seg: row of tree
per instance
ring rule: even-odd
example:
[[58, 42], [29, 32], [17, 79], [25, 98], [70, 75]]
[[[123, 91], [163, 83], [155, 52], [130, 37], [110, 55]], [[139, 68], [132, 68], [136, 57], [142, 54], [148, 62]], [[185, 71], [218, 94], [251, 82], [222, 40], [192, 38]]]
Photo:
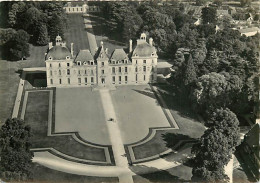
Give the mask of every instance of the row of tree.
[[[5, 2], [0, 2], [0, 8], [5, 13], [1, 13], [1, 19], [6, 20], [1, 22], [1, 27], [8, 28], [7, 30], [1, 29], [0, 35], [1, 49], [3, 49], [5, 54], [2, 56], [12, 60], [18, 60], [24, 57], [28, 57], [29, 49], [27, 44], [29, 42], [36, 45], [46, 45], [50, 41], [54, 41], [56, 37], [59, 33], [63, 38], [67, 23], [66, 13], [63, 10], [63, 2]], [[23, 30], [28, 34], [26, 35], [24, 34], [26, 38], [29, 37], [29, 39], [25, 42], [24, 40], [18, 43], [24, 47], [23, 52], [15, 47], [13, 43], [13, 38], [19, 35], [19, 30]], [[9, 40], [6, 38], [10, 38]]]

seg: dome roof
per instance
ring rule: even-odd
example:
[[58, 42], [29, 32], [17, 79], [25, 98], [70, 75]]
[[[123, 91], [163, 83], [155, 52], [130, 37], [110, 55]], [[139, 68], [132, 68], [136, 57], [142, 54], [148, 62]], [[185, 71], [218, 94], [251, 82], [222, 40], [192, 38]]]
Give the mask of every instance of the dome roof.
[[51, 48], [48, 53], [46, 57], [46, 59], [52, 58], [50, 59], [55, 60], [62, 60], [66, 59], [67, 56], [69, 56], [69, 58], [72, 58], [72, 56], [68, 48], [63, 46], [55, 46]]
[[142, 43], [137, 45], [133, 52], [133, 56], [145, 57], [149, 57], [152, 56], [152, 53], [156, 54], [156, 50], [154, 46], [152, 46], [146, 42], [144, 42]]

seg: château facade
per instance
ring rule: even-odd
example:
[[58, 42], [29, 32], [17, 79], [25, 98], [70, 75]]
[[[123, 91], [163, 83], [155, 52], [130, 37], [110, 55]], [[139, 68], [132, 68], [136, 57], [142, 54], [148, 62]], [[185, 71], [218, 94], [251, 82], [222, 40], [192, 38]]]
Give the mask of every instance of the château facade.
[[55, 46], [51, 43], [49, 43], [49, 48], [45, 60], [46, 65], [47, 87], [65, 87], [88, 86], [99, 85], [103, 86], [114, 85], [131, 85], [153, 83], [157, 82], [157, 53], [155, 48], [153, 45], [153, 39], [149, 38], [149, 44], [146, 39], [146, 34], [142, 33], [140, 39], [138, 39], [136, 47], [133, 49], [132, 40], [129, 41], [129, 51], [128, 55], [123, 49], [115, 49], [109, 57], [107, 49], [105, 49], [102, 40], [98, 49], [97, 48], [95, 53], [91, 53], [88, 49], [84, 50], [80, 50], [78, 54], [74, 56], [73, 43], [71, 43], [71, 50], [68, 49], [65, 42], [63, 42], [61, 37], [57, 35]]

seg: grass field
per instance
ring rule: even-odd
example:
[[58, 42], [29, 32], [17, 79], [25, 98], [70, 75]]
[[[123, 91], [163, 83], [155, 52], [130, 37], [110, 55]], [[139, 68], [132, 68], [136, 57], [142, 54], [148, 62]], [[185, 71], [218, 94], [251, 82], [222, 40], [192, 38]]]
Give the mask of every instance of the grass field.
[[66, 42], [67, 42], [67, 46], [70, 47], [70, 43], [74, 43], [74, 55], [76, 55], [79, 51], [81, 49], [89, 49], [89, 45], [87, 35], [87, 31], [85, 30], [84, 23], [83, 19], [82, 14], [72, 14], [68, 15], [68, 29], [64, 36], [65, 36]]
[[7, 118], [11, 117], [15, 100], [16, 95], [20, 77], [19, 76], [18, 72], [17, 74], [16, 72], [18, 68], [17, 64], [13, 62], [10, 62], [2, 60], [0, 62], [0, 126], [2, 121], [3, 124]]
[[47, 136], [48, 115], [49, 101], [49, 91], [37, 91], [35, 92], [29, 92], [28, 96], [28, 100], [26, 109], [25, 118], [26, 123], [31, 126], [33, 135], [32, 140], [32, 148], [47, 148], [52, 147], [59, 151], [71, 156], [84, 159], [91, 160], [101, 161], [105, 161], [105, 157], [103, 149], [97, 148], [92, 147], [81, 144], [77, 142], [69, 135], [50, 137]]
[[148, 85], [142, 85], [140, 86], [122, 86], [117, 88], [117, 90], [110, 92], [118, 120], [119, 125], [124, 144], [134, 143], [143, 139], [148, 135], [149, 128], [162, 127], [171, 127], [167, 119], [153, 93]]
[[179, 127], [179, 129], [166, 130], [162, 130], [158, 131], [156, 135], [149, 141], [139, 146], [137, 146], [133, 148], [135, 155], [136, 158], [139, 159], [152, 156], [158, 154], [158, 152], [163, 152], [169, 148], [173, 148], [178, 142], [179, 141], [175, 139], [186, 140], [193, 140], [199, 138], [204, 132], [205, 128], [196, 118], [196, 114], [195, 114], [191, 111], [190, 106], [180, 106], [177, 101], [179, 99], [177, 99], [172, 96], [166, 94], [162, 94], [162, 96]]
[[86, 140], [93, 143], [102, 144], [106, 145], [110, 143], [107, 129], [105, 124], [107, 120], [105, 118], [100, 96], [98, 91], [94, 92], [91, 91], [91, 88], [57, 88], [56, 93], [56, 108], [55, 117], [56, 115], [55, 130], [57, 132], [69, 132], [74, 131], [79, 132], [79, 135]]
[[70, 174], [62, 172], [47, 168], [37, 164], [35, 164], [33, 169], [32, 170], [33, 178], [34, 180], [29, 182], [40, 183], [38, 182], [53, 183], [102, 183], [100, 182], [104, 183], [109, 182], [114, 183], [118, 182], [118, 178], [116, 177], [104, 177], [106, 178], [100, 177], [93, 177], [80, 175]]

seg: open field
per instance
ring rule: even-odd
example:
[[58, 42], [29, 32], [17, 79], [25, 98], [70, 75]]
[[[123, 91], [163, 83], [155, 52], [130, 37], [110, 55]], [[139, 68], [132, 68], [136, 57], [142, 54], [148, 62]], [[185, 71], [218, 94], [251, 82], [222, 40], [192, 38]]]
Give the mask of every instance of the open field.
[[16, 73], [16, 72], [18, 68], [16, 63], [15, 63], [2, 60], [0, 62], [0, 126], [2, 121], [3, 124], [7, 118], [11, 117], [15, 100], [16, 95], [20, 77], [19, 78], [19, 73]]
[[74, 43], [74, 55], [76, 55], [79, 51], [81, 49], [89, 49], [89, 45], [87, 35], [87, 31], [85, 30], [84, 23], [83, 19], [82, 14], [72, 14], [68, 15], [68, 29], [64, 36], [66, 36], [65, 37], [67, 43], [67, 45], [70, 49], [70, 44], [73, 43]]
[[107, 119], [105, 119], [104, 113], [99, 92], [92, 92], [90, 87], [86, 87], [82, 88], [57, 88], [56, 93], [56, 109], [55, 116], [56, 120], [55, 125], [55, 132], [78, 132], [81, 137], [90, 142], [100, 144], [110, 144], [108, 133], [106, 126]]
[[117, 88], [117, 90], [110, 92], [118, 120], [119, 125], [124, 144], [134, 143], [143, 139], [147, 136], [150, 128], [171, 127], [167, 119], [154, 94], [149, 85], [141, 85], [139, 86], [121, 86]]

